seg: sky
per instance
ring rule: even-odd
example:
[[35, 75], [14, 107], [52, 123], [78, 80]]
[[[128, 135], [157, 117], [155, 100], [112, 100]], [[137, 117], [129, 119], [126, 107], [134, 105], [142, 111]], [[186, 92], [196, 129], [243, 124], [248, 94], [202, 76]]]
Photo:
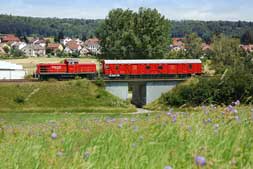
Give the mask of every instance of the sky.
[[22, 16], [45, 17], [72, 18], [97, 19], [104, 19], [107, 15], [110, 10], [117, 8], [129, 9], [137, 11], [139, 7], [155, 8], [163, 15], [167, 18], [171, 20], [220, 20], [239, 21], [237, 20], [253, 21], [253, 0], [0, 0], [0, 14], [8, 14]]

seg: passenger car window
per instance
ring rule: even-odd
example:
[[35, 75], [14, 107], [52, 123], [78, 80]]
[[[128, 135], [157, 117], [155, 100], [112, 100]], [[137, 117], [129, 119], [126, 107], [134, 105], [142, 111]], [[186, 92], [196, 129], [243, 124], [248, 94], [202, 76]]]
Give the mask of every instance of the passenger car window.
[[161, 70], [162, 68], [163, 70], [163, 66], [161, 65], [159, 65], [158, 68], [159, 69]]
[[189, 64], [189, 69], [192, 70], [192, 64]]
[[150, 65], [146, 65], [146, 69], [150, 69]]

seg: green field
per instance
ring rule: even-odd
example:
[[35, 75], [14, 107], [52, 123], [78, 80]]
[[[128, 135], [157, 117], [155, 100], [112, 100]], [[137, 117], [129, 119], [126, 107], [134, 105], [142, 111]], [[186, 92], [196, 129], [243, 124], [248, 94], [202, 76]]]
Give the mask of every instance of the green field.
[[[202, 108], [188, 109], [166, 112], [159, 112], [143, 115], [128, 115], [120, 114], [112, 116], [107, 115], [61, 114], [36, 114], [28, 113], [20, 114], [0, 113], [0, 168], [52, 168], [67, 169], [71, 168], [76, 169], [81, 168], [112, 169], [163, 169], [167, 166], [171, 166], [174, 169], [202, 168], [197, 166], [194, 160], [196, 156], [203, 156], [206, 160], [206, 164], [203, 168], [222, 169], [252, 169], [253, 163], [253, 113], [250, 107], [237, 107], [238, 113], [224, 112], [224, 108], [207, 107], [204, 111]], [[57, 134], [57, 137], [51, 137], [52, 133]]]

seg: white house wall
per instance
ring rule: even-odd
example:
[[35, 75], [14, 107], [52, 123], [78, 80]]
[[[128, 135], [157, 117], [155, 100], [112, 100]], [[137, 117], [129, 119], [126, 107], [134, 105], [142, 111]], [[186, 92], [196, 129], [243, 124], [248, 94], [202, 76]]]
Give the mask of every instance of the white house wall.
[[25, 71], [23, 70], [0, 70], [0, 80], [5, 80], [20, 79], [24, 79], [25, 77]]

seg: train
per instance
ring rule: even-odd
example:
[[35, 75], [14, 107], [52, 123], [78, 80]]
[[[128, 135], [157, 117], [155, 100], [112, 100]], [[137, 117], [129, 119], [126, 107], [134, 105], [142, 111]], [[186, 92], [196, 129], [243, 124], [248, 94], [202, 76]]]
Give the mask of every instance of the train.
[[65, 59], [64, 63], [54, 64], [38, 64], [36, 70], [35, 76], [39, 79], [44, 80], [51, 78], [60, 79], [69, 79], [78, 77], [90, 79], [91, 80], [99, 78], [108, 79], [136, 79], [140, 78], [145, 79], [161, 78], [162, 79], [167, 78], [186, 77], [194, 75], [202, 75], [202, 63], [200, 59], [164, 59], [142, 60], [103, 60], [99, 67], [94, 63], [90, 62], [86, 63], [81, 63], [76, 59]]

